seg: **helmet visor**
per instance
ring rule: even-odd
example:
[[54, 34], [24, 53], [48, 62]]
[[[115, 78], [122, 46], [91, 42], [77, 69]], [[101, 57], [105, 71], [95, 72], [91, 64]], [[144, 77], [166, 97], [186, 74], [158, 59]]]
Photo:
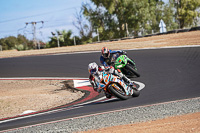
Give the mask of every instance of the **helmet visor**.
[[108, 53], [104, 53], [103, 56], [103, 57], [107, 58], [108, 57]]
[[90, 73], [92, 74], [96, 73], [97, 69], [96, 71], [96, 68], [92, 69], [90, 69]]

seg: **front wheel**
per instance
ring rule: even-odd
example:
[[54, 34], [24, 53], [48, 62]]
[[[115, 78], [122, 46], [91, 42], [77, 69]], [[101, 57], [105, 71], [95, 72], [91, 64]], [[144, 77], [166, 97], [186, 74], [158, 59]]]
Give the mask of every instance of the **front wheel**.
[[133, 89], [133, 92], [132, 97], [138, 97], [140, 95], [140, 91], [138, 90]]
[[124, 90], [125, 89], [123, 89], [116, 84], [112, 85], [108, 88], [110, 92], [116, 96], [116, 97], [121, 99], [124, 100], [128, 99], [130, 97], [128, 96], [127, 96]]
[[124, 67], [128, 70], [125, 70], [130, 72], [128, 73], [131, 73], [132, 77], [134, 75], [138, 77], [140, 77], [140, 74], [136, 72], [136, 70], [129, 64], [128, 64]]

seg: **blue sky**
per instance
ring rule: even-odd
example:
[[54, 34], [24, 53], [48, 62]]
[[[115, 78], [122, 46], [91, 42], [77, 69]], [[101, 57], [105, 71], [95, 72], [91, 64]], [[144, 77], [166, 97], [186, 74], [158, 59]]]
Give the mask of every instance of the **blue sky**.
[[57, 30], [70, 30], [74, 31], [74, 35], [78, 35], [78, 31], [77, 30], [72, 23], [75, 19], [75, 13], [80, 11], [80, 9], [82, 2], [86, 2], [90, 3], [90, 0], [0, 0], [0, 38], [6, 37], [9, 36], [16, 36], [19, 32], [20, 34], [24, 34], [30, 39], [32, 39], [33, 35], [32, 34], [32, 26], [33, 25], [29, 24], [26, 26], [25, 22], [39, 22], [44, 21], [44, 24], [40, 23], [36, 23], [36, 37], [41, 40], [46, 42], [47, 40], [48, 42], [48, 37], [52, 37], [51, 32], [55, 32]]
[[[77, 30], [73, 24], [73, 22], [75, 19], [75, 13], [80, 11], [80, 10], [82, 3], [87, 3], [85, 2], [91, 3], [90, 0], [0, 0], [0, 38], [6, 37], [9, 36], [17, 36], [17, 34], [21, 34], [26, 36], [27, 38], [32, 39], [33, 37], [32, 25], [30, 24], [29, 23], [26, 27], [26, 22], [39, 22], [44, 21], [44, 24], [40, 23], [36, 23], [36, 38], [45, 42], [47, 42], [51, 36], [51, 32], [55, 32], [57, 30], [72, 30], [74, 35], [79, 35]], [[167, 0], [163, 0], [164, 2], [169, 1]]]

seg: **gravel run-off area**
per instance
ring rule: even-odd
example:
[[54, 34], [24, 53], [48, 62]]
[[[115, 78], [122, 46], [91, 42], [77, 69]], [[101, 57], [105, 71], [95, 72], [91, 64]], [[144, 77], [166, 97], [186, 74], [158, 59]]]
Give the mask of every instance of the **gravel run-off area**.
[[[38, 126], [29, 127], [11, 131], [9, 132], [72, 132], [83, 131], [93, 129], [98, 129], [94, 131], [87, 131], [90, 132], [140, 132], [150, 133], [157, 132], [200, 132], [200, 98], [195, 98], [182, 101], [169, 103], [143, 107], [138, 107], [122, 111], [113, 112], [81, 118], [76, 118], [50, 124], [45, 124]], [[0, 118], [11, 117], [22, 113], [27, 110], [35, 110], [33, 111], [43, 110], [66, 104], [80, 98], [84, 95], [82, 92], [69, 90], [64, 86], [63, 81], [42, 81], [0, 80]], [[64, 47], [48, 49], [24, 51], [19, 51], [13, 50], [0, 52], [0, 59], [6, 58], [37, 55], [63, 53], [87, 51], [99, 51], [104, 45], [111, 49], [134, 49], [158, 47], [179, 46], [196, 45], [200, 45], [200, 31], [192, 31], [194, 32], [189, 32], [156, 36], [141, 38], [117, 41], [82, 45]], [[99, 129], [104, 127], [111, 127], [104, 129]], [[116, 125], [120, 125], [122, 126], [112, 127]]]
[[[152, 133], [159, 132], [157, 133], [163, 132], [167, 133], [169, 132], [184, 133], [188, 132], [195, 133], [199, 133], [200, 129], [200, 98], [191, 99], [180, 101], [170, 102], [161, 104], [157, 104], [149, 106], [144, 106], [138, 107], [117, 111], [100, 114], [92, 115], [78, 118], [73, 118], [56, 122], [54, 122], [23, 128], [16, 130], [12, 130], [9, 132], [22, 133], [31, 133], [36, 132], [41, 133], [39, 132], [52, 133], [57, 132], [62, 133], [81, 132], [86, 131], [90, 133], [96, 132], [107, 133], [135, 132], [138, 133]], [[191, 114], [189, 113], [193, 113], [191, 117], [183, 114]], [[158, 119], [162, 119], [163, 120], [155, 121]], [[108, 126], [110, 128], [104, 128]], [[171, 116], [176, 116], [174, 118]], [[179, 116], [183, 115], [185, 116]]]

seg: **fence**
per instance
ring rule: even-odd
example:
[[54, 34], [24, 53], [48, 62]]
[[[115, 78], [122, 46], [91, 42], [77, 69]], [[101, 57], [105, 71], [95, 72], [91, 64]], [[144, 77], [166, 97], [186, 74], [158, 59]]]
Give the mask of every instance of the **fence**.
[[167, 34], [179, 33], [186, 32], [195, 31], [200, 30], [200, 26], [196, 27], [194, 27], [187, 29], [180, 29], [172, 30], [167, 32], [161, 33], [150, 34], [142, 36], [132, 37], [128, 37], [115, 39], [105, 40], [97, 42], [93, 42], [89, 44], [92, 44], [96, 43], [109, 42], [122, 40], [133, 39], [146, 37], [155, 36]]

